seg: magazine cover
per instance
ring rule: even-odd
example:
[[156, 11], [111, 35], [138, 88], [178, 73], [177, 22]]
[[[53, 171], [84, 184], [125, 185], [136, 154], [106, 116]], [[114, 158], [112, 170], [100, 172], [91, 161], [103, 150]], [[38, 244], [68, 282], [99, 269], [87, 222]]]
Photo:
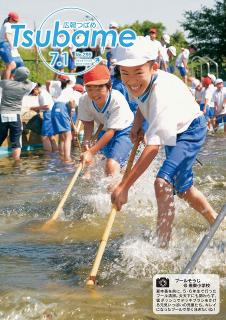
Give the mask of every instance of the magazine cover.
[[1, 3], [0, 18], [0, 320], [7, 320], [181, 320], [226, 320], [226, 87], [226, 47], [225, 36], [226, 0], [169, 1], [163, 0], [155, 1], [141, 0], [137, 2], [115, 0], [108, 3], [103, 1], [61, 0], [49, 1], [9, 0]]

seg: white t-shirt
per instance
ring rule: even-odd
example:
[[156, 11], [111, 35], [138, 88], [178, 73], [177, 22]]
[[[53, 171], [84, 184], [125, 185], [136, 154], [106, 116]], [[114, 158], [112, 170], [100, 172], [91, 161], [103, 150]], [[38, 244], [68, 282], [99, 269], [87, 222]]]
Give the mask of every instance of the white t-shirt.
[[163, 61], [168, 63], [169, 61], [169, 57], [167, 53], [168, 48], [166, 46], [162, 45], [161, 46], [161, 51], [160, 49], [161, 58]]
[[217, 114], [224, 114], [226, 113], [226, 109], [225, 107], [223, 108], [224, 101], [226, 100], [226, 88], [224, 87], [219, 91], [220, 90], [215, 90], [213, 94], [213, 99], [214, 103], [216, 103]]
[[176, 138], [177, 134], [184, 132], [195, 118], [202, 114], [199, 105], [197, 104], [188, 87], [176, 76], [160, 70], [157, 73], [157, 77], [148, 96], [144, 102], [139, 101], [139, 107], [143, 115], [150, 125], [146, 133], [147, 141], [147, 145], [161, 145], [176, 146]]
[[195, 100], [200, 104], [204, 104], [205, 102], [205, 88], [202, 88], [200, 91], [196, 90], [195, 91]]
[[43, 89], [41, 89], [41, 93], [38, 96], [39, 107], [40, 106], [47, 106], [45, 105], [49, 106], [49, 110], [51, 110], [53, 106], [54, 102], [51, 96], [47, 90]]
[[78, 106], [80, 98], [81, 98], [82, 94], [79, 92], [75, 90], [73, 90], [73, 96], [75, 103], [76, 106]]
[[7, 41], [5, 37], [6, 32], [8, 35], [9, 33], [9, 40], [13, 39], [12, 38], [12, 34], [11, 23], [7, 22], [3, 24], [0, 30], [0, 42]]
[[179, 67], [185, 67], [183, 61], [184, 59], [187, 60], [189, 59], [189, 51], [188, 49], [184, 49], [177, 57], [176, 62], [176, 66]]
[[160, 41], [156, 40], [151, 40], [149, 36], [149, 41], [150, 39], [151, 43], [155, 49], [158, 53], [161, 53], [162, 46]]
[[55, 102], [59, 102], [68, 103], [70, 101], [74, 101], [74, 93], [72, 88], [70, 85], [68, 86], [62, 90], [60, 95], [55, 101]]
[[208, 101], [208, 106], [213, 108], [214, 106], [213, 96], [215, 89], [214, 85], [212, 84], [211, 83], [208, 87], [208, 88], [205, 89], [205, 99], [209, 100]]
[[112, 129], [118, 130], [122, 130], [128, 127], [133, 123], [134, 117], [132, 112], [124, 96], [118, 91], [113, 89], [111, 92], [105, 105], [102, 109], [98, 109], [93, 103], [91, 99], [89, 98], [87, 93], [83, 94], [79, 101], [78, 112], [78, 118], [83, 121], [94, 121], [98, 124], [104, 124], [103, 130]]
[[[0, 42], [6, 41], [5, 34], [7, 33], [8, 35], [8, 37], [11, 43], [12, 40], [12, 36], [13, 32], [11, 26], [12, 24], [8, 22], [7, 22], [1, 27], [0, 32]], [[11, 53], [12, 57], [20, 57], [20, 55], [16, 47], [15, 46], [12, 50], [11, 48]]]

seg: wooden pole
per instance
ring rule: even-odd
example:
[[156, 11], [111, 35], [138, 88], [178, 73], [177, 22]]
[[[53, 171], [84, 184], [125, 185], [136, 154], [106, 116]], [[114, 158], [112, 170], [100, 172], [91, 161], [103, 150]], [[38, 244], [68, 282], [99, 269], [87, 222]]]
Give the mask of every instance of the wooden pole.
[[[96, 256], [93, 266], [88, 279], [86, 283], [87, 286], [93, 286], [96, 282], [96, 277], [105, 249], [111, 230], [114, 222], [117, 211], [117, 209], [113, 205], [111, 211], [112, 212], [110, 212], [106, 227], [98, 250]], [[128, 175], [132, 168], [133, 164], [139, 144], [139, 141], [134, 144], [134, 145], [129, 158], [125, 172], [122, 179], [125, 179]]]

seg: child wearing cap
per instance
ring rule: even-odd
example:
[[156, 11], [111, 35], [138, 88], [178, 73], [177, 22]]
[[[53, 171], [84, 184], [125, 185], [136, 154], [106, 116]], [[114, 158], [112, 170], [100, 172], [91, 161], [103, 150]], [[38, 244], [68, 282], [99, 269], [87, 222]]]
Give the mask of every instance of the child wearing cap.
[[61, 88], [62, 90], [60, 96], [56, 99], [52, 109], [51, 115], [54, 133], [55, 134], [59, 134], [59, 148], [60, 156], [63, 162], [68, 163], [72, 163], [71, 154], [71, 142], [72, 138], [71, 129], [71, 111], [74, 107], [74, 95], [72, 87], [69, 79], [67, 80], [61, 80]]
[[[111, 89], [110, 73], [108, 69], [105, 65], [97, 65], [95, 68], [84, 74], [84, 81], [87, 93], [86, 93], [80, 98], [78, 110], [78, 118], [83, 121], [84, 129], [84, 148], [88, 150], [81, 155], [81, 160], [83, 165], [92, 163], [93, 156], [99, 152], [105, 155], [106, 159], [105, 171], [106, 175], [113, 175], [120, 171], [120, 167], [124, 166], [132, 146], [129, 136], [129, 134], [134, 117], [124, 96], [119, 91]], [[95, 121], [98, 125], [103, 124], [103, 130], [99, 136], [97, 142], [92, 146], [90, 146], [90, 141], [93, 131]]]
[[54, 104], [54, 102], [50, 94], [38, 83], [34, 89], [32, 90], [30, 94], [38, 97], [38, 101], [39, 105], [31, 107], [30, 110], [32, 110], [38, 112], [43, 111], [43, 119], [41, 136], [42, 136], [43, 149], [46, 151], [50, 152], [54, 152], [58, 150], [58, 149], [54, 136], [54, 132], [52, 124], [51, 113], [52, 108]]
[[[213, 130], [214, 124], [214, 109], [213, 94], [215, 90], [215, 88], [210, 77], [209, 76], [202, 78], [202, 84], [205, 89], [204, 92], [204, 101], [203, 112], [207, 121], [208, 129], [209, 131]], [[212, 128], [211, 126], [212, 124]]]
[[0, 81], [0, 86], [2, 89], [2, 94], [0, 108], [0, 146], [7, 137], [9, 130], [9, 136], [13, 152], [12, 156], [15, 160], [19, 160], [21, 152], [22, 123], [20, 118], [22, 105], [22, 100], [24, 96], [29, 94], [36, 84], [28, 80], [30, 72], [26, 67], [21, 67], [16, 70], [14, 80], [9, 79], [5, 79]]
[[4, 21], [2, 26], [0, 30], [0, 58], [2, 59], [6, 66], [3, 74], [3, 78], [8, 79], [10, 79], [12, 70], [16, 68], [16, 63], [14, 58], [12, 54], [12, 50], [16, 50], [13, 48], [12, 37], [12, 33], [11, 24], [17, 23], [19, 21], [19, 17], [17, 13], [13, 12], [9, 12], [8, 16]]
[[226, 88], [224, 87], [223, 80], [221, 79], [216, 79], [215, 83], [216, 89], [213, 95], [214, 106], [215, 110], [216, 122], [216, 128], [220, 123], [224, 123], [224, 132], [226, 132]]
[[176, 72], [175, 71], [175, 68], [173, 62], [172, 64], [174, 57], [175, 59], [176, 53], [176, 48], [173, 46], [169, 46], [171, 47], [167, 48], [167, 56], [166, 60], [167, 68], [167, 72], [172, 73]]
[[150, 28], [149, 33], [149, 37], [147, 36], [147, 40], [149, 38], [149, 39], [153, 47], [155, 47], [155, 48], [158, 52], [158, 58], [156, 59], [158, 63], [160, 63], [161, 57], [161, 53], [162, 47], [161, 42], [157, 40], [157, 29], [155, 28]]
[[131, 139], [134, 144], [141, 134], [141, 125], [144, 117], [149, 123], [149, 127], [146, 133], [147, 144], [137, 162], [128, 176], [116, 188], [112, 194], [112, 203], [120, 210], [123, 204], [127, 202], [128, 194], [129, 189], [148, 167], [156, 156], [161, 146], [165, 146], [166, 158], [162, 164], [155, 181], [155, 191], [158, 208], [157, 229], [159, 244], [162, 248], [167, 247], [171, 236], [172, 225], [174, 217], [174, 200], [173, 196], [175, 191], [179, 197], [187, 201], [191, 207], [195, 209], [205, 217], [209, 223], [213, 223], [217, 215], [206, 199], [193, 185], [193, 178], [192, 167], [197, 155], [205, 140], [206, 134], [206, 122], [204, 117], [200, 112], [199, 107], [187, 86], [178, 77], [160, 70], [155, 71], [155, 60], [158, 54], [154, 48], [149, 48], [145, 42], [141, 41], [137, 41], [129, 48], [121, 48], [118, 54], [117, 63], [120, 67], [121, 76], [123, 81], [132, 95], [138, 99], [139, 106], [131, 133]]
[[168, 57], [167, 51], [168, 51], [167, 45], [169, 45], [170, 41], [170, 36], [167, 34], [163, 34], [161, 38], [160, 44], [161, 42], [160, 59], [159, 64], [160, 64], [159, 68], [162, 70], [167, 71], [169, 58]]
[[188, 65], [189, 55], [193, 53], [196, 49], [194, 45], [190, 45], [188, 49], [184, 48], [181, 49], [181, 53], [177, 56], [176, 61], [176, 67], [177, 67], [179, 71], [183, 81], [187, 84], [187, 76], [188, 70], [189, 72]]

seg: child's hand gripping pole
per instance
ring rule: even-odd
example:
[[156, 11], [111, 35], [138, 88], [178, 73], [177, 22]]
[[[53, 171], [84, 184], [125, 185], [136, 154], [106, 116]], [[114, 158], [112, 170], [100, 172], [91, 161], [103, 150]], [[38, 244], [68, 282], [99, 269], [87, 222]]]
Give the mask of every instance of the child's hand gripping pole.
[[80, 119], [78, 122], [77, 127], [75, 125], [72, 118], [70, 119], [72, 128], [73, 129], [77, 140], [79, 150], [81, 153], [82, 149], [81, 144], [79, 138], [79, 131], [82, 123]]
[[[91, 286], [95, 285], [96, 281], [96, 277], [101, 261], [111, 230], [117, 211], [117, 210], [113, 204], [111, 211], [109, 215], [109, 217], [100, 245], [91, 271], [88, 279], [86, 283], [87, 286]], [[133, 164], [136, 154], [140, 141], [138, 140], [134, 145], [129, 158], [125, 172], [122, 179], [125, 179], [128, 175], [132, 168]]]

